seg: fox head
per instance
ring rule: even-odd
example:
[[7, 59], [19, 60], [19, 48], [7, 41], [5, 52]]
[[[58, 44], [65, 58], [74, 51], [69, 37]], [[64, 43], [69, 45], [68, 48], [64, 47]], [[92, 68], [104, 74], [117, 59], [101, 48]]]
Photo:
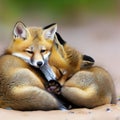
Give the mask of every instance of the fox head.
[[12, 42], [6, 51], [6, 54], [10, 54], [18, 57], [22, 59], [33, 66], [38, 67], [42, 66], [46, 62], [48, 61], [48, 58], [50, 54], [50, 50], [53, 42], [54, 36], [57, 30], [57, 24], [52, 24], [43, 28], [39, 27], [26, 27], [26, 25], [25, 24], [21, 22], [17, 22], [14, 27], [13, 32], [13, 38]]

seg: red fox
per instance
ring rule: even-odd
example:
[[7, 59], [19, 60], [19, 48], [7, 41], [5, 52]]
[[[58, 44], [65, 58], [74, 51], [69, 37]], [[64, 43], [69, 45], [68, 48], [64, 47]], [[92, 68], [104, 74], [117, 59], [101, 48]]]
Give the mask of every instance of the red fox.
[[[39, 27], [27, 27], [21, 22], [17, 22], [17, 23], [14, 28], [13, 33], [13, 40], [12, 42], [6, 50], [4, 54], [0, 56], [0, 107], [4, 108], [11, 107], [12, 109], [19, 110], [45, 110], [60, 109], [64, 109], [64, 107], [60, 101], [55, 97], [51, 94], [45, 90], [45, 81], [44, 79], [38, 70], [37, 67], [39, 68], [41, 66], [46, 62], [50, 53], [49, 50], [51, 47], [54, 37], [54, 35], [57, 29], [57, 25], [55, 24], [50, 25], [43, 29]], [[31, 66], [36, 66], [36, 68], [34, 67]]]
[[[69, 101], [75, 105], [79, 107], [85, 107], [89, 108], [98, 107], [96, 106], [112, 103], [116, 103], [116, 96], [115, 87], [112, 79], [109, 73], [104, 69], [100, 67], [96, 66], [92, 66], [94, 62], [94, 60], [90, 57], [83, 56], [77, 51], [71, 47], [66, 44], [65, 42], [57, 32], [52, 48], [51, 53], [49, 60], [51, 65], [55, 66], [57, 68], [62, 69], [60, 70], [65, 71], [65, 73], [59, 81], [63, 86], [62, 86], [61, 90], [61, 94]], [[73, 77], [69, 78], [71, 74], [72, 76]], [[52, 86], [51, 84], [52, 88], [54, 85]], [[85, 66], [86, 64], [86, 68]]]
[[[36, 27], [32, 28], [28, 28], [26, 29], [24, 24], [19, 22], [18, 22], [15, 27], [13, 33], [14, 31], [14, 39], [15, 39], [6, 51], [7, 54], [11, 54], [18, 57], [22, 59], [26, 62], [30, 64], [30, 65], [40, 69], [45, 73], [48, 81], [51, 79], [57, 79], [55, 78], [60, 76], [59, 72], [56, 71], [57, 74], [58, 72], [57, 76], [55, 75], [53, 71], [54, 70], [58, 70], [53, 67], [53, 70], [52, 70], [49, 66], [48, 62], [48, 58], [50, 54], [51, 47], [53, 42], [54, 36], [56, 32], [57, 28], [57, 24], [52, 24], [43, 28], [43, 30], [42, 32], [42, 28], [38, 28]], [[23, 39], [24, 41], [20, 40]], [[26, 39], [27, 36], [27, 41]], [[19, 47], [18, 45], [19, 43]]]
[[55, 38], [54, 41], [51, 52], [49, 59], [49, 63], [53, 66], [55, 66], [55, 67], [60, 69], [64, 74], [60, 80], [59, 81], [61, 84], [62, 86], [66, 80], [71, 76], [83, 68], [89, 67], [93, 65], [95, 61], [94, 60], [92, 57], [85, 55], [82, 54], [67, 44], [66, 43], [58, 33], [56, 32]]

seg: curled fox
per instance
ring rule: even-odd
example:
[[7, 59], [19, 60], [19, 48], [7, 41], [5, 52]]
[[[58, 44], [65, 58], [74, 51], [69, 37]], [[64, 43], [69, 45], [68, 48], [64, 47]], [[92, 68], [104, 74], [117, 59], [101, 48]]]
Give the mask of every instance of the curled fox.
[[[59, 81], [63, 86], [61, 92], [62, 95], [69, 101], [75, 105], [80, 107], [82, 106], [83, 107], [92, 108], [97, 106], [111, 103], [115, 104], [116, 102], [116, 96], [115, 87], [112, 79], [109, 73], [104, 69], [100, 67], [96, 66], [92, 66], [94, 62], [94, 61], [91, 57], [87, 56], [81, 56], [81, 54], [77, 51], [71, 47], [63, 40], [59, 34], [56, 34], [52, 48], [50, 57], [49, 57], [51, 65], [53, 65], [57, 68], [58, 68], [62, 71], [66, 71], [66, 72]], [[68, 79], [71, 74], [74, 75], [69, 79]]]
[[[47, 60], [47, 55], [49, 54], [49, 50], [51, 46], [57, 26], [54, 24], [50, 26], [49, 25], [46, 29], [34, 27], [26, 27], [22, 22], [18, 22], [15, 26], [13, 32], [13, 40], [12, 42], [6, 50], [4, 54], [0, 56], [0, 107], [4, 108], [11, 107], [12, 109], [21, 110], [45, 110], [60, 109], [64, 109], [64, 107], [52, 94], [48, 93], [45, 89], [45, 81], [36, 68], [35, 68], [30, 65], [36, 66], [40, 66], [45, 63], [46, 58]], [[47, 45], [47, 50], [46, 48]], [[34, 49], [34, 54], [33, 52]]]
[[[19, 22], [15, 25], [13, 32], [13, 40], [9, 47], [7, 48], [5, 52], [0, 58], [0, 107], [5, 108], [10, 107], [17, 110], [45, 110], [60, 109], [64, 109], [64, 106], [62, 104], [56, 97], [45, 90], [45, 86], [46, 82], [40, 73], [39, 68], [44, 72], [45, 72], [46, 78], [50, 80], [51, 78], [58, 79], [63, 86], [61, 90], [62, 95], [69, 101], [74, 104], [78, 106], [83, 106], [91, 108], [100, 105], [108, 103], [115, 103], [115, 94], [114, 85], [112, 80], [110, 76], [104, 69], [97, 67], [86, 67], [86, 64], [91, 66], [94, 62], [85, 57], [80, 54], [75, 54], [81, 57], [79, 58], [81, 64], [75, 63], [79, 65], [75, 72], [67, 71], [72, 68], [69, 67], [70, 63], [67, 65], [67, 61], [65, 58], [70, 52], [70, 55], [74, 53], [74, 48], [73, 50], [70, 46], [70, 50], [68, 54], [63, 54], [67, 52], [65, 48], [68, 44], [63, 44], [59, 42], [63, 40], [56, 40], [60, 36], [54, 37], [57, 30], [57, 25], [53, 24], [44, 28], [30, 27], [26, 27], [23, 23]], [[64, 71], [69, 73], [66, 78], [61, 80], [61, 75], [59, 71]], [[72, 74], [76, 74], [69, 79], [67, 77]], [[51, 65], [49, 67], [48, 61]], [[65, 63], [68, 68], [64, 66]], [[59, 59], [55, 59], [55, 57], [58, 58]], [[70, 61], [74, 59], [69, 59]], [[82, 68], [82, 70], [79, 69]]]
[[85, 55], [82, 54], [67, 44], [57, 32], [56, 33], [55, 37], [51, 51], [51, 53], [49, 58], [49, 62], [52, 66], [56, 66], [55, 67], [60, 69], [64, 74], [59, 81], [61, 85], [63, 85], [67, 79], [75, 73], [79, 71], [84, 68], [89, 67], [91, 67], [94, 63], [94, 59], [89, 56]]

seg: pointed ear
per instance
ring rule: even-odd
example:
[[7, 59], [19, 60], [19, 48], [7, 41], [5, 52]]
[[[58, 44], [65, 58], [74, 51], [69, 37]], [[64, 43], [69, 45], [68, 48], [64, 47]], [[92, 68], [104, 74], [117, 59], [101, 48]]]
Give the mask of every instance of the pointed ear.
[[55, 35], [54, 39], [53, 46], [54, 47], [56, 52], [62, 57], [64, 58], [66, 54], [65, 55], [64, 47], [59, 41], [56, 35]]
[[53, 45], [58, 49], [59, 45], [60, 47], [60, 42], [58, 40], [57, 36], [55, 34], [54, 39]]
[[83, 68], [90, 67], [95, 63], [94, 59], [91, 57], [87, 55], [83, 55], [83, 61], [82, 66]]
[[19, 38], [26, 39], [27, 37], [27, 33], [26, 26], [23, 24], [25, 23], [23, 23], [19, 21], [19, 22], [16, 23], [14, 27], [13, 34], [13, 35], [15, 38]]
[[54, 38], [54, 44], [58, 45], [63, 47], [66, 43], [66, 41], [64, 41], [62, 37], [61, 37], [59, 33], [56, 32]]
[[55, 23], [53, 24], [51, 24], [43, 28], [43, 34], [45, 39], [49, 39], [54, 40], [54, 37], [57, 30], [57, 24]]
[[60, 44], [64, 46], [66, 43], [65, 39], [64, 41], [60, 34], [56, 32], [56, 34], [57, 38], [60, 43]]

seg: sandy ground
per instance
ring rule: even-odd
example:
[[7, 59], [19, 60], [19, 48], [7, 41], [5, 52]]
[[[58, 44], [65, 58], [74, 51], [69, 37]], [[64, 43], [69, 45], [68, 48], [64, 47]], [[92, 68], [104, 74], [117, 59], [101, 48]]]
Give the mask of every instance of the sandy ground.
[[[111, 74], [113, 78], [115, 85], [117, 94], [117, 98], [119, 98], [120, 96], [120, 74], [119, 70], [120, 62], [120, 29], [119, 25], [120, 26], [119, 22], [115, 23], [106, 23], [108, 24], [102, 23], [96, 24], [87, 26], [87, 27], [67, 28], [60, 28], [59, 31], [62, 35], [65, 40], [74, 47], [83, 53], [91, 56], [95, 59], [96, 63], [95, 64], [103, 67], [108, 70]], [[120, 120], [120, 103], [118, 100], [117, 105], [106, 105], [102, 106], [92, 109], [83, 108], [79, 109], [75, 109], [67, 111], [58, 111], [60, 110], [54, 111], [43, 111], [23, 112], [19, 111], [9, 110], [0, 109], [0, 120], [4, 119], [5, 120], [11, 119], [12, 120], [16, 120], [20, 119], [27, 120], [89, 120], [99, 120], [103, 119], [114, 120]], [[8, 43], [6, 41], [0, 41], [0, 46], [1, 54], [3, 49]]]
[[11, 119], [12, 120], [19, 120], [17, 119], [22, 120], [103, 120], [101, 119], [108, 120], [120, 120], [120, 104], [118, 105], [107, 105], [101, 106], [97, 108], [93, 109], [85, 109], [87, 108], [79, 109], [75, 109], [67, 111], [39, 111], [27, 112], [23, 112], [15, 111], [11, 110], [11, 111], [0, 109], [0, 120], [4, 119], [5, 120]]

